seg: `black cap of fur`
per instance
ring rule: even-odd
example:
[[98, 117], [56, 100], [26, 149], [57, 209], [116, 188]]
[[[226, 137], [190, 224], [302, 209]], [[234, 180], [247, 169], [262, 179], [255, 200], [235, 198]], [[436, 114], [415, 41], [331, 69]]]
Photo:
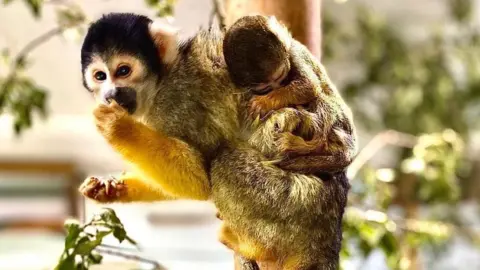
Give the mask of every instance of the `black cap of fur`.
[[82, 47], [81, 54], [81, 59], [82, 71], [84, 72], [92, 60], [92, 56], [97, 55], [104, 57], [108, 57], [114, 54], [121, 53], [129, 54], [137, 57], [141, 60], [148, 66], [150, 70], [157, 73], [161, 71], [161, 61], [159, 57], [158, 51], [153, 41], [149, 32], [149, 24], [153, 21], [146, 16], [129, 13], [111, 13], [104, 16], [92, 24], [89, 28]]

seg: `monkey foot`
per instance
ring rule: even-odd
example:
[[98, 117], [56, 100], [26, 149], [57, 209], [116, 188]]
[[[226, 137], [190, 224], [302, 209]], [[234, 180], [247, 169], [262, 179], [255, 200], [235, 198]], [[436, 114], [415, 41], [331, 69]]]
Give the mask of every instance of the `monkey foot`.
[[78, 190], [86, 197], [101, 203], [113, 202], [122, 196], [126, 195], [126, 186], [122, 181], [117, 179], [113, 177], [106, 179], [102, 179], [95, 177], [88, 177], [83, 183]]

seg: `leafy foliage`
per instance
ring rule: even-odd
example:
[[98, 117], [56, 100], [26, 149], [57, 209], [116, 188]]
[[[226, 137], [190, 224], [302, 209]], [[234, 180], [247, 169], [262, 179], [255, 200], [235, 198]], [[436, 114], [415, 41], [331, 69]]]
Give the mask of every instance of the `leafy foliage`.
[[408, 199], [410, 204], [427, 203], [431, 206], [437, 204], [452, 203], [454, 206], [457, 201], [459, 193], [455, 173], [463, 148], [463, 141], [452, 129], [439, 133], [421, 135], [410, 156], [403, 160], [399, 168], [386, 168], [376, 169], [366, 166], [362, 171], [360, 182], [354, 182], [343, 225], [344, 233], [343, 258], [347, 259], [351, 253], [350, 248], [352, 243], [359, 248], [363, 257], [367, 257], [377, 248], [383, 251], [390, 269], [409, 269], [401, 265], [402, 259], [400, 248], [406, 244], [402, 239], [407, 239], [409, 247], [414, 247], [427, 245], [436, 246], [446, 244], [454, 232], [454, 225], [438, 220], [420, 220], [416, 217], [402, 217], [392, 218], [387, 214], [394, 202], [400, 191], [395, 186], [396, 182], [405, 180], [404, 173], [414, 177], [414, 181], [410, 189], [416, 191]]
[[145, 3], [150, 7], [156, 11], [157, 16], [161, 17], [165, 17], [172, 16], [174, 12], [174, 8], [177, 1], [178, 0], [145, 0]]
[[[23, 0], [23, 1], [29, 9], [32, 14], [35, 18], [40, 18], [41, 16], [41, 8], [44, 1], [42, 0]], [[15, 1], [13, 0], [3, 0], [3, 3], [6, 5], [11, 3]]]
[[[477, 105], [480, 98], [480, 36], [472, 21], [472, 0], [447, 0], [447, 5], [452, 26], [455, 30], [453, 34], [438, 26], [423, 40], [414, 42], [404, 37], [395, 23], [387, 21], [383, 16], [361, 5], [356, 6], [356, 20], [352, 30], [341, 25], [336, 17], [324, 11], [322, 28], [324, 49], [323, 60], [327, 66], [340, 59], [350, 59], [361, 71], [361, 76], [348, 80], [341, 89], [355, 116], [356, 125], [374, 133], [387, 129], [415, 135], [418, 139], [413, 148], [397, 151], [396, 161], [387, 168], [364, 167], [358, 178], [352, 181], [352, 190], [344, 223], [344, 244], [342, 248], [342, 258], [346, 259], [353, 254], [352, 246], [361, 251], [359, 256], [368, 257], [373, 250], [379, 249], [383, 251], [390, 269], [410, 269], [407, 249], [414, 250], [427, 247], [438, 251], [450, 241], [452, 236], [465, 231], [464, 225], [456, 216], [455, 208], [461, 196], [459, 174], [467, 162], [463, 139], [468, 139], [471, 131], [479, 126], [480, 106]], [[419, 217], [418, 210], [420, 205], [429, 207], [432, 211], [439, 207], [446, 209], [441, 216], [430, 215]], [[477, 242], [480, 238], [478, 234], [466, 232], [467, 239]], [[399, 208], [403, 211], [393, 218], [392, 211]]]
[[[77, 221], [71, 220], [66, 221], [64, 226], [67, 233], [65, 240], [64, 250], [55, 269], [56, 270], [69, 270], [74, 269], [83, 270], [87, 270], [91, 265], [100, 264], [103, 258], [99, 253], [95, 252], [95, 248], [99, 246], [104, 238], [109, 235], [113, 235], [121, 244], [125, 240], [136, 246], [136, 242], [127, 235], [123, 225], [112, 209], [105, 208], [103, 212], [94, 216], [90, 222], [82, 226]], [[88, 229], [92, 229], [96, 232], [92, 234]]]
[[[85, 17], [83, 13], [79, 8], [72, 4], [58, 6], [57, 10], [58, 18], [58, 27], [51, 30], [35, 38], [19, 51], [16, 56], [12, 56], [9, 49], [4, 49], [1, 56], [3, 65], [9, 67], [7, 75], [3, 78], [0, 75], [0, 114], [7, 113], [11, 114], [14, 120], [14, 131], [18, 136], [23, 131], [32, 126], [33, 119], [33, 115], [37, 114], [42, 117], [46, 117], [48, 111], [46, 101], [48, 97], [47, 89], [39, 85], [31, 78], [26, 75], [29, 62], [27, 58], [30, 52], [43, 43], [67, 30], [76, 29], [85, 22]], [[43, 1], [39, 0], [30, 0], [25, 2], [32, 11], [34, 16], [38, 19], [41, 15], [41, 5]], [[12, 0], [5, 0], [5, 5], [14, 1]]]

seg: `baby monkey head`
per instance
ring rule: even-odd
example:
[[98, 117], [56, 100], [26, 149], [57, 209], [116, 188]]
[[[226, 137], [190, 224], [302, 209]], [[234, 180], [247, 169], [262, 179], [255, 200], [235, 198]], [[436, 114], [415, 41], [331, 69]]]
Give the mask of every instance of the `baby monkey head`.
[[224, 56], [232, 81], [239, 86], [247, 88], [258, 93], [267, 92], [273, 88], [280, 87], [283, 80], [287, 75], [290, 68], [289, 54], [292, 38], [287, 28], [272, 16], [254, 15], [249, 15], [238, 19], [226, 32], [223, 45]]
[[90, 26], [82, 46], [81, 59], [83, 82], [86, 89], [92, 92], [97, 102], [107, 104], [114, 100], [131, 114], [140, 111], [147, 106], [147, 102], [155, 95], [156, 87], [165, 72], [166, 67], [175, 57], [176, 40], [176, 31], [172, 28], [157, 23], [144, 16], [128, 13], [111, 13], [105, 15]]

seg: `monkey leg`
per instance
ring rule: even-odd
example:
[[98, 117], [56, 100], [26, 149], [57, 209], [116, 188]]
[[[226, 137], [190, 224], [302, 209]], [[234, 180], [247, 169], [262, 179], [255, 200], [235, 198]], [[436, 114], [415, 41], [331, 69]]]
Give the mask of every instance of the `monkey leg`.
[[101, 203], [128, 202], [148, 202], [170, 200], [175, 200], [175, 198], [167, 195], [156, 185], [152, 184], [132, 173], [126, 173], [117, 178], [110, 177], [110, 178], [103, 179], [95, 177], [90, 177], [86, 179], [78, 190], [86, 197]]
[[[260, 261], [266, 257], [262, 252], [270, 247], [274, 247], [274, 254], [278, 261], [282, 261], [292, 255], [300, 254], [305, 261], [317, 263], [321, 262], [334, 263], [338, 261], [342, 233], [341, 222], [346, 204], [349, 187], [347, 178], [336, 177], [334, 181], [324, 181], [318, 177], [295, 173], [283, 170], [267, 163], [268, 159], [257, 150], [245, 145], [235, 145], [231, 147], [226, 146], [213, 161], [211, 170], [212, 192], [212, 199], [224, 219], [236, 232], [237, 228], [241, 228], [242, 234], [238, 236], [239, 241], [230, 241], [239, 245], [233, 249], [243, 256]], [[243, 235], [254, 236], [253, 241], [249, 242]]]
[[264, 247], [258, 243], [244, 236], [240, 235], [235, 232], [227, 225], [223, 222], [220, 229], [219, 234], [219, 241], [227, 247], [243, 257], [246, 261], [254, 261], [256, 260], [261, 261], [265, 261], [274, 260], [273, 252], [268, 250]]
[[292, 256], [286, 259], [282, 265], [282, 269], [287, 270], [337, 270], [337, 266], [336, 264], [326, 263], [313, 263], [308, 259], [310, 258], [305, 258], [300, 255], [295, 255], [297, 256]]
[[169, 137], [161, 133], [154, 130], [130, 117], [120, 105], [113, 102], [110, 106], [100, 105], [94, 112], [97, 127], [100, 132], [114, 149], [118, 152], [148, 179], [152, 179], [167, 194], [173, 197], [196, 200], [208, 200], [210, 193], [210, 183], [206, 172], [204, 168], [203, 159], [200, 153], [195, 149], [185, 142], [176, 138]]

